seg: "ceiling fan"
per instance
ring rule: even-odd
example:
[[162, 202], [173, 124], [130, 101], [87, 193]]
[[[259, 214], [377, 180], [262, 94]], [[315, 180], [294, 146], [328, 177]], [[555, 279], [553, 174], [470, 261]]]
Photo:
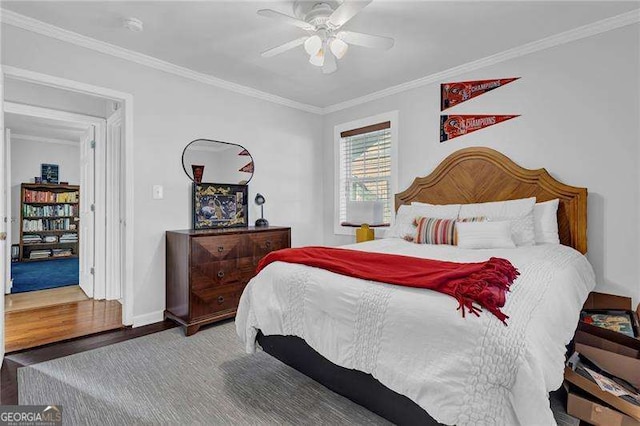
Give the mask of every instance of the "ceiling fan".
[[262, 52], [262, 57], [271, 57], [302, 45], [310, 56], [309, 63], [322, 68], [322, 73], [329, 74], [335, 72], [337, 68], [336, 58], [342, 60], [350, 45], [389, 50], [394, 44], [394, 40], [391, 38], [343, 30], [341, 28], [373, 0], [365, 0], [359, 1], [345, 0], [341, 3], [336, 0], [320, 0], [316, 2], [298, 1], [294, 3], [294, 11], [295, 17], [270, 9], [257, 10], [258, 15], [274, 19], [287, 24], [296, 26], [307, 31], [308, 35]]

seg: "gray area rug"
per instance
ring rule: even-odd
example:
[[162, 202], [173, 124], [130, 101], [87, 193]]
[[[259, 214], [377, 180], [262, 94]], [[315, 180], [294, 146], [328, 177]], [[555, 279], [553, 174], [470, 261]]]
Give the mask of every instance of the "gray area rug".
[[[236, 336], [234, 323], [227, 322], [201, 331], [186, 339], [181, 329], [173, 329], [90, 351], [18, 369], [19, 404], [62, 404], [64, 424], [92, 425], [103, 424], [217, 424], [252, 425], [281, 424], [388, 424], [385, 420], [343, 397], [327, 389], [293, 369], [262, 352], [252, 355], [245, 354]], [[574, 424], [565, 421], [562, 405], [556, 401], [552, 403], [559, 424]]]

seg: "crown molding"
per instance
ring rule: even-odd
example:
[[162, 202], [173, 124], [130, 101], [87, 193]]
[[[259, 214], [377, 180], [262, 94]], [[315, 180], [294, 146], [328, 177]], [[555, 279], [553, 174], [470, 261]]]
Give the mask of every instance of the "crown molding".
[[2, 23], [73, 44], [142, 65], [202, 83], [273, 103], [316, 114], [323, 114], [323, 109], [319, 107], [302, 103], [249, 87], [228, 81], [206, 74], [199, 72], [150, 56], [82, 35], [35, 19], [6, 9], [0, 9], [0, 14]]
[[70, 140], [53, 138], [37, 136], [25, 134], [15, 134], [11, 133], [11, 140], [19, 140], [35, 142], [50, 143], [79, 147], [81, 141], [74, 141]]
[[492, 55], [433, 74], [360, 97], [323, 108], [323, 114], [328, 114], [349, 108], [386, 97], [412, 89], [435, 83], [464, 73], [476, 70], [550, 48], [589, 37], [619, 28], [640, 22], [640, 8], [635, 10], [608, 18], [529, 43]]
[[317, 106], [302, 103], [205, 74], [146, 55], [88, 37], [5, 9], [0, 9], [1, 23], [16, 27], [73, 44], [195, 81], [266, 101], [315, 114], [325, 115], [386, 97], [409, 90], [438, 82], [459, 75], [567, 43], [596, 35], [640, 22], [640, 8], [612, 17], [608, 18], [513, 48], [433, 74], [352, 99], [322, 108]]

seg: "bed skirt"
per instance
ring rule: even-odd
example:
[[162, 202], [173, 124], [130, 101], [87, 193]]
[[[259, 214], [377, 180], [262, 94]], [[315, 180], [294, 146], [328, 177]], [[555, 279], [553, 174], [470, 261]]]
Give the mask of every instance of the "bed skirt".
[[357, 370], [349, 369], [336, 365], [325, 358], [308, 345], [303, 339], [295, 336], [284, 336], [278, 335], [266, 336], [259, 332], [257, 337], [257, 341], [264, 351], [277, 359], [299, 371], [330, 389], [392, 422], [399, 425], [440, 425], [430, 415], [410, 399], [387, 388], [371, 375]]

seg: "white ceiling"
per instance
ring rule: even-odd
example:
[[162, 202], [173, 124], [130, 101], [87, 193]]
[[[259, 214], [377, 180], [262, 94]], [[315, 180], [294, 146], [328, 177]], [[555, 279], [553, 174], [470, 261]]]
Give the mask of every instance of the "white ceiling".
[[[638, 1], [552, 1], [447, 2], [375, 0], [343, 28], [350, 30], [393, 37], [397, 41], [391, 50], [383, 53], [353, 46], [339, 64], [339, 71], [330, 75], [323, 75], [318, 68], [310, 65], [302, 47], [268, 59], [260, 57], [261, 51], [305, 35], [305, 31], [256, 15], [257, 9], [270, 8], [292, 15], [293, 1], [224, 1], [202, 2], [166, 1], [97, 1], [75, 2], [53, 1], [1, 2], [4, 8], [63, 28], [226, 80], [314, 106], [325, 107], [419, 78], [593, 22], [638, 8]], [[122, 19], [132, 16], [141, 19], [146, 31], [135, 34], [122, 28]]]
[[79, 143], [86, 130], [86, 125], [58, 120], [34, 117], [10, 113], [5, 113], [5, 127], [11, 130], [11, 134], [15, 136], [16, 143], [21, 140], [20, 136], [33, 137], [44, 142], [61, 141]]

